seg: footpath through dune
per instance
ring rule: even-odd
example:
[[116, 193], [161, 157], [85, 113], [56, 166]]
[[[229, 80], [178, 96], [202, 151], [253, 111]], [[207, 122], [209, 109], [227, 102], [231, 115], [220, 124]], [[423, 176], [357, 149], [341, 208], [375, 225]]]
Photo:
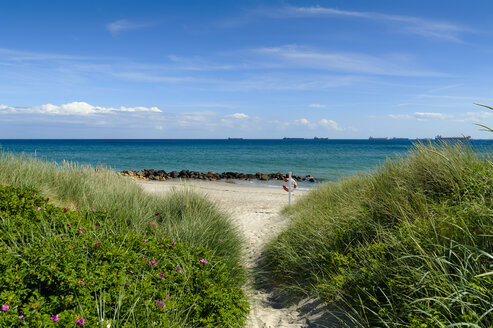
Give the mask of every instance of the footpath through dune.
[[[288, 194], [281, 188], [254, 186], [222, 182], [190, 181], [184, 181], [172, 180], [163, 182], [155, 181], [143, 181], [139, 180], [139, 184], [149, 193], [165, 193], [173, 188], [188, 187], [196, 188], [200, 192], [205, 193], [209, 198], [231, 214], [233, 219], [245, 237], [244, 263], [250, 277], [254, 276], [255, 265], [259, 258], [264, 244], [280, 232], [289, 221], [278, 213], [288, 203]], [[308, 320], [300, 315], [296, 305], [289, 307], [284, 307], [279, 303], [273, 302], [273, 296], [270, 292], [253, 288], [253, 277], [245, 287], [245, 291], [249, 299], [251, 309], [246, 327], [252, 328], [303, 327], [308, 327]], [[307, 191], [295, 190], [294, 200]]]

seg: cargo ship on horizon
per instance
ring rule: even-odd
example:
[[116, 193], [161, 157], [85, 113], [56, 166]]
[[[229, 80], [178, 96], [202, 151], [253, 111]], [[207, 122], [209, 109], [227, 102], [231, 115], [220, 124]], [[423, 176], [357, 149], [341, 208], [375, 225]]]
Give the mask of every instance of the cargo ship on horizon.
[[441, 135], [437, 135], [435, 138], [435, 140], [470, 140], [471, 138], [471, 136], [454, 137], [442, 137]]

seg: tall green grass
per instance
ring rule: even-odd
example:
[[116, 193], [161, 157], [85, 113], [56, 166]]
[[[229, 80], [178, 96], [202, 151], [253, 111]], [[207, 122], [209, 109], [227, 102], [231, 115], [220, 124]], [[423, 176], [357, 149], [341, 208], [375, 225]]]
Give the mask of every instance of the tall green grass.
[[344, 308], [344, 318], [355, 327], [493, 327], [493, 169], [489, 159], [481, 156], [464, 144], [455, 143], [436, 145], [417, 144], [408, 155], [387, 161], [372, 174], [357, 175], [337, 183], [331, 183], [314, 190], [294, 206], [286, 209], [284, 213], [292, 218], [290, 226], [266, 247], [265, 262], [278, 287], [285, 289], [293, 295], [315, 295], [327, 302]]
[[242, 274], [240, 267], [241, 246], [242, 241], [236, 228], [230, 221], [228, 215], [220, 211], [214, 203], [190, 190], [177, 190], [164, 197], [147, 194], [133, 181], [107, 169], [67, 162], [60, 163], [44, 161], [28, 155], [14, 155], [3, 151], [0, 157], [0, 184], [36, 189], [62, 207], [66, 206], [73, 209], [106, 211], [112, 217], [123, 222], [137, 233], [141, 233], [151, 221], [156, 221], [165, 227], [167, 237], [183, 241], [192, 246], [205, 246], [210, 248], [223, 258], [227, 265], [231, 267], [231, 275], [240, 282]]

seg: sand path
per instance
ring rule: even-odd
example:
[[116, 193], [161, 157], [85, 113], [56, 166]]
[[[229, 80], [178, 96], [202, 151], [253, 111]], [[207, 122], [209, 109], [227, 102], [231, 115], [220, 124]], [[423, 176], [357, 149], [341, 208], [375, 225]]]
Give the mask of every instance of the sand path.
[[[222, 208], [232, 214], [233, 221], [239, 227], [245, 238], [245, 245], [244, 262], [247, 270], [252, 274], [248, 275], [253, 278], [255, 265], [259, 258], [264, 244], [280, 232], [288, 222], [286, 218], [279, 215], [279, 211], [287, 204], [288, 198], [287, 193], [281, 188], [263, 187], [221, 182], [189, 181], [172, 180], [163, 182], [153, 181], [138, 181], [146, 192], [155, 193], [164, 193], [174, 188], [191, 187], [205, 194]], [[296, 305], [287, 308], [272, 300], [273, 296], [270, 292], [253, 288], [251, 280], [244, 288], [249, 299], [251, 310], [247, 324], [248, 328], [307, 327], [308, 323], [307, 319], [301, 317]], [[294, 200], [307, 191], [295, 190]]]

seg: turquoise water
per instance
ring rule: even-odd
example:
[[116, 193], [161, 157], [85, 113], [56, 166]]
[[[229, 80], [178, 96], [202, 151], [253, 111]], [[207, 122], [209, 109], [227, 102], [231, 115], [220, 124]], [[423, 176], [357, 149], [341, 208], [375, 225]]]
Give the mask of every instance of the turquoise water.
[[[413, 146], [414, 141], [406, 140], [234, 140], [215, 140], [0, 140], [0, 145], [3, 150], [18, 153], [36, 154], [39, 158], [60, 161], [65, 160], [94, 165], [105, 165], [117, 170], [131, 169], [136, 170], [145, 169], [161, 169], [168, 171], [185, 169], [205, 172], [210, 171], [221, 172], [230, 171], [248, 173], [264, 172], [269, 173], [292, 171], [294, 175], [311, 175], [322, 181], [334, 181], [351, 174], [373, 169], [387, 158], [404, 153]], [[469, 144], [484, 153], [493, 153], [493, 141], [485, 140], [473, 140]]]

